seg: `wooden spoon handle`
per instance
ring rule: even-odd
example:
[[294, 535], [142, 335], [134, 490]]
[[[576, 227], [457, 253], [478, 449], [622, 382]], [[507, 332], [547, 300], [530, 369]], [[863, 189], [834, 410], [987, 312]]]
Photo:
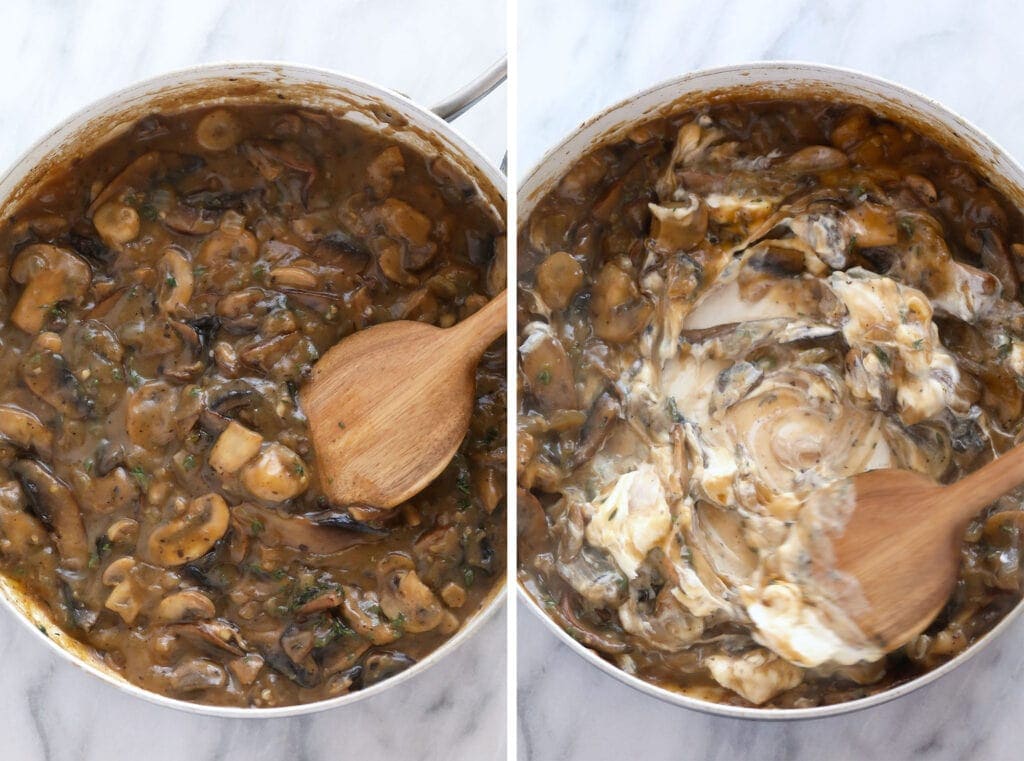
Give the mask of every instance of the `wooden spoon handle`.
[[448, 330], [452, 340], [459, 343], [466, 356], [477, 360], [487, 347], [507, 331], [507, 290], [502, 290], [499, 294], [478, 311], [465, 320]]
[[975, 515], [979, 510], [1024, 482], [1024, 445], [1018, 445], [971, 474], [945, 488], [956, 498], [948, 501], [964, 521]]

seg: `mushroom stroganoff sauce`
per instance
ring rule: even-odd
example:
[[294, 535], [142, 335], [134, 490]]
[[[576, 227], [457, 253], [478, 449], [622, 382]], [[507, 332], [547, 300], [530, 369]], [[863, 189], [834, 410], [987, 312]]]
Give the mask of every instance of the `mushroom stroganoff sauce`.
[[1021, 597], [1021, 495], [1005, 497], [968, 526], [959, 581], [947, 606], [927, 632], [887, 656], [832, 604], [838, 596], [859, 594], [854, 581], [807, 584], [808, 538], [843, 521], [842, 479], [864, 470], [889, 467], [916, 470], [948, 483], [1020, 441], [1024, 376], [1024, 312], [1019, 301], [1024, 262], [1022, 215], [963, 159], [909, 128], [851, 104], [779, 100], [721, 103], [639, 125], [620, 142], [599, 147], [577, 163], [533, 210], [520, 233], [519, 372], [520, 579], [565, 631], [630, 674], [694, 697], [739, 705], [804, 707], [855, 699], [919, 675], [958, 654], [997, 622]]
[[405, 669], [449, 638], [488, 599], [502, 578], [504, 559], [505, 359], [501, 341], [488, 350], [477, 372], [477, 397], [469, 434], [448, 469], [420, 495], [392, 511], [329, 504], [324, 497], [298, 394], [319, 355], [351, 332], [390, 319], [415, 319], [450, 327], [505, 287], [504, 220], [484, 192], [443, 156], [427, 157], [339, 116], [282, 105], [220, 108], [145, 117], [125, 134], [74, 163], [4, 219], [0, 231], [0, 369], [7, 381], [0, 393], [0, 564], [4, 573], [48, 608], [63, 631], [86, 644], [129, 681], [157, 693], [213, 704], [266, 707], [321, 700], [366, 687]]

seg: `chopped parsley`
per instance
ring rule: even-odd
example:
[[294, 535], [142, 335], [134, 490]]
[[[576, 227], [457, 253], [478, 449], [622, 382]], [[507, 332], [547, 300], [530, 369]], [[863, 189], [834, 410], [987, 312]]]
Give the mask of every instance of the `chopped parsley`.
[[898, 227], [905, 237], [909, 238], [913, 235], [914, 229], [914, 225], [911, 219], [904, 217], [898, 221]]
[[346, 426], [345, 426], [344, 422], [340, 421], [338, 421], [337, 425], [339, 429], [345, 429]]
[[543, 368], [537, 375], [537, 381], [543, 385], [549, 385], [551, 381], [552, 377], [550, 370], [547, 368]]
[[391, 627], [400, 635], [405, 633], [406, 619], [404, 614], [400, 613], [397, 617], [390, 622]]
[[186, 470], [192, 470], [196, 466], [196, 462], [195, 457], [191, 454], [190, 454], [183, 458], [182, 465]]
[[892, 360], [886, 351], [877, 345], [872, 348], [874, 353], [883, 367], [890, 368], [892, 364]]
[[257, 536], [263, 532], [265, 528], [264, 524], [258, 519], [254, 519], [250, 525], [250, 529], [253, 536]]
[[172, 275], [168, 275], [165, 280], [166, 285], [171, 288], [177, 287], [177, 283], [176, 278]]
[[134, 477], [142, 489], [144, 490], [148, 489], [150, 476], [141, 466], [133, 466], [130, 470], [130, 474]]
[[473, 585], [475, 578], [475, 572], [472, 568], [468, 567], [464, 567], [462, 571], [463, 579], [465, 583], [465, 587], [469, 588]]

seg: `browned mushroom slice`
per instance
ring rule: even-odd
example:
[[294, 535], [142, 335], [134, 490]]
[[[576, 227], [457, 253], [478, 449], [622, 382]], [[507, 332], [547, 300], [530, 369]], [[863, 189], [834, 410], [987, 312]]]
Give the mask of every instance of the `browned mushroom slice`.
[[32, 449], [45, 459], [49, 459], [51, 455], [53, 437], [52, 433], [35, 415], [12, 404], [0, 404], [0, 438], [13, 444], [20, 449], [27, 450]]
[[171, 163], [180, 164], [180, 156], [175, 162], [168, 161], [169, 157], [177, 154], [165, 154], [160, 152], [152, 151], [141, 155], [130, 163], [118, 174], [114, 177], [94, 199], [88, 208], [86, 213], [87, 217], [92, 217], [101, 206], [117, 197], [125, 191], [131, 188], [139, 189], [148, 184], [151, 178]]
[[662, 255], [691, 250], [704, 240], [708, 228], [709, 216], [707, 207], [700, 198], [692, 194], [686, 194], [690, 196], [684, 201], [667, 201], [660, 205], [652, 203], [648, 205], [652, 215], [651, 236], [654, 249]]
[[26, 285], [11, 315], [11, 321], [27, 333], [37, 333], [51, 316], [51, 312], [64, 302], [81, 303], [91, 282], [91, 270], [87, 263], [71, 251], [46, 244], [34, 244], [20, 250], [11, 267], [11, 278], [17, 282]]
[[812, 145], [803, 148], [783, 158], [778, 162], [778, 166], [789, 172], [796, 174], [819, 173], [845, 167], [849, 162], [847, 155], [842, 151], [830, 146], [820, 145]]
[[552, 412], [557, 410], [574, 409], [578, 407], [574, 376], [571, 362], [562, 343], [547, 324], [541, 323], [531, 323], [525, 330], [526, 336], [519, 348], [523, 375], [530, 391], [545, 411]]
[[160, 623], [191, 622], [213, 618], [216, 612], [215, 604], [203, 593], [194, 589], [186, 589], [174, 593], [164, 598], [158, 605], [153, 615], [153, 620]]
[[31, 391], [41, 399], [49, 404], [60, 413], [72, 419], [81, 419], [91, 416], [94, 408], [94, 402], [86, 393], [78, 379], [72, 371], [62, 353], [63, 343], [59, 336], [54, 333], [44, 332], [39, 334], [33, 342], [21, 363], [20, 367], [22, 378]]
[[394, 183], [394, 179], [405, 171], [405, 163], [400, 149], [396, 144], [385, 149], [374, 158], [367, 167], [367, 183], [376, 198], [385, 198], [391, 194]]
[[269, 547], [283, 546], [319, 555], [328, 555], [346, 550], [354, 546], [377, 541], [386, 536], [386, 532], [352, 521], [350, 525], [339, 528], [337, 522], [319, 524], [308, 516], [282, 514], [275, 510], [243, 502], [232, 510], [242, 525], [260, 525], [257, 539], [261, 543]]
[[148, 381], [136, 389], [128, 403], [126, 418], [126, 426], [128, 435], [133, 444], [149, 449], [162, 448], [191, 428], [199, 413], [197, 408], [193, 414], [183, 402], [178, 388], [164, 381]]
[[364, 659], [362, 679], [363, 687], [365, 688], [396, 675], [414, 665], [416, 661], [406, 654], [396, 651], [379, 651], [369, 655]]
[[440, 624], [443, 617], [443, 608], [430, 588], [425, 585], [416, 573], [414, 563], [408, 556], [398, 553], [390, 553], [378, 562], [377, 573], [381, 609], [391, 622], [403, 630], [412, 633], [426, 632], [434, 629]]
[[224, 667], [208, 659], [199, 657], [186, 657], [177, 663], [167, 674], [167, 681], [169, 686], [174, 692], [186, 694], [207, 690], [222, 688], [227, 684], [227, 674]]
[[49, 546], [50, 537], [41, 521], [24, 509], [26, 501], [23, 490], [15, 480], [0, 484], [0, 556], [7, 558], [16, 558], [25, 559], [37, 549]]
[[355, 586], [347, 585], [343, 587], [343, 595], [342, 612], [346, 621], [354, 631], [374, 644], [379, 645], [387, 644], [397, 639], [401, 635], [383, 616], [379, 600], [375, 592], [362, 590]]
[[552, 309], [565, 309], [584, 283], [584, 272], [579, 262], [567, 252], [559, 251], [548, 256], [536, 269], [536, 277], [537, 287], [546, 305]]
[[641, 331], [652, 311], [651, 305], [643, 299], [633, 278], [615, 263], [608, 263], [602, 269], [592, 290], [591, 311], [594, 322], [594, 330], [598, 337], [609, 341], [620, 342], [628, 341]]
[[137, 483], [128, 473], [124, 467], [117, 467], [103, 475], [89, 475], [79, 470], [75, 472], [74, 482], [76, 494], [86, 509], [98, 513], [110, 513], [120, 510], [133, 503], [139, 496], [139, 489]]
[[242, 129], [238, 120], [230, 110], [219, 108], [206, 114], [199, 122], [196, 128], [195, 135], [196, 141], [203, 149], [214, 152], [222, 152], [234, 147], [241, 137]]
[[18, 477], [32, 511], [41, 521], [52, 529], [63, 565], [72, 570], [85, 570], [89, 559], [90, 549], [79, 507], [70, 489], [48, 469], [40, 463], [32, 460], [20, 460], [12, 465], [11, 470]]
[[584, 426], [579, 444], [570, 459], [570, 467], [577, 468], [592, 459], [607, 439], [620, 412], [621, 407], [618, 401], [605, 391], [598, 399], [590, 413]]
[[622, 639], [620, 634], [603, 631], [582, 621], [574, 611], [570, 597], [566, 594], [558, 607], [549, 609], [550, 613], [571, 636], [583, 645], [607, 654], [620, 654], [631, 651], [631, 646]]
[[300, 495], [307, 489], [309, 482], [306, 466], [301, 457], [289, 448], [281, 444], [274, 442], [264, 447], [262, 451], [241, 470], [240, 479], [249, 494], [258, 499], [268, 502], [284, 502]]
[[152, 531], [147, 542], [147, 547], [150, 558], [161, 565], [174, 566], [190, 562], [204, 555], [227, 531], [230, 519], [230, 510], [223, 497], [215, 493], [210, 493], [187, 502], [179, 500], [175, 515]]
[[177, 637], [182, 638], [211, 650], [216, 653], [224, 652], [239, 656], [245, 655], [249, 647], [234, 625], [222, 619], [215, 619], [186, 623], [169, 624], [166, 629]]

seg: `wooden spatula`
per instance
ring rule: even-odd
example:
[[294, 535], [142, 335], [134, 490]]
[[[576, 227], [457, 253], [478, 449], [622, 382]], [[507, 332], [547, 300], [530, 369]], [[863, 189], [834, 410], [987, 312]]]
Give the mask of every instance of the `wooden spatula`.
[[310, 380], [300, 392], [300, 404], [308, 419], [324, 492], [336, 504], [392, 508], [419, 492], [443, 470], [454, 455], [467, 431], [474, 403], [475, 369], [485, 349], [506, 331], [506, 295], [504, 291], [477, 312], [452, 328], [444, 329], [413, 321], [387, 322], [358, 332], [337, 343], [317, 361]]
[[836, 570], [856, 578], [866, 604], [846, 611], [865, 633], [887, 651], [895, 650], [926, 629], [948, 601], [957, 578], [962, 540], [968, 521], [991, 502], [1024, 482], [1024, 445], [1019, 445], [957, 482], [944, 487], [917, 473], [897, 470], [875, 470], [852, 477], [853, 511], [843, 531], [831, 538]]

